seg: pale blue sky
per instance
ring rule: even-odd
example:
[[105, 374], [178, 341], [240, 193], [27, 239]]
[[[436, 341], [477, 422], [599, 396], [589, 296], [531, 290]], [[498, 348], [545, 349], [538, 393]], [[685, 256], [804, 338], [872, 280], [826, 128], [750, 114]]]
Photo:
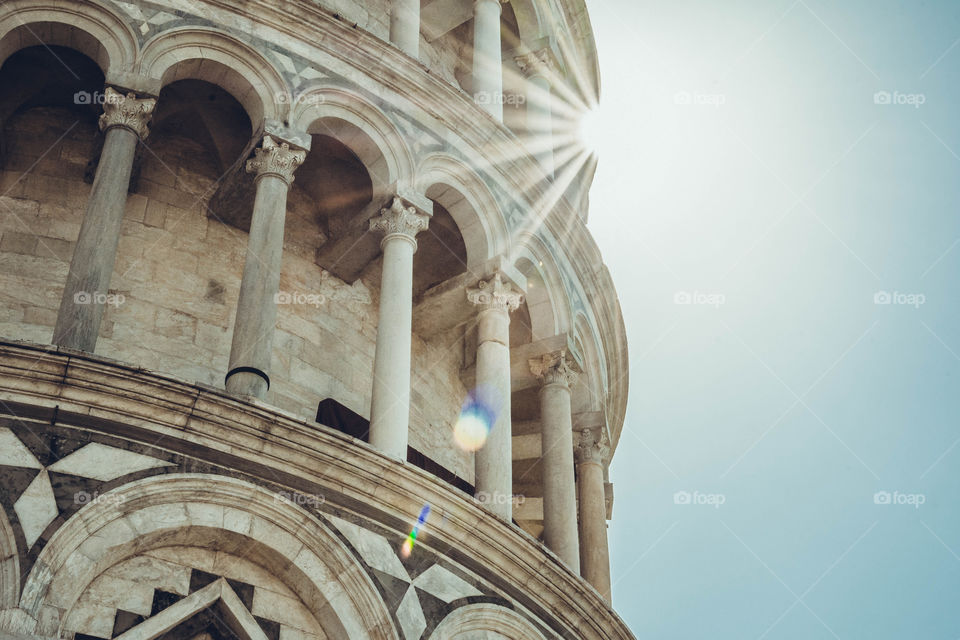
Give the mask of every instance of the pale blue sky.
[[[626, 423], [612, 469], [616, 495], [611, 537], [614, 605], [639, 638], [945, 638], [960, 638], [960, 298], [957, 288], [960, 252], [960, 2], [779, 0], [588, 0], [602, 62], [604, 131], [599, 132], [600, 166], [592, 197], [590, 224], [620, 293], [630, 346], [630, 400]], [[894, 500], [924, 504], [876, 504], [875, 493], [886, 491]], [[697, 500], [724, 504], [675, 504], [676, 491]], [[896, 293], [891, 304], [875, 304], [877, 292]], [[723, 304], [676, 304], [678, 292], [698, 301]]]

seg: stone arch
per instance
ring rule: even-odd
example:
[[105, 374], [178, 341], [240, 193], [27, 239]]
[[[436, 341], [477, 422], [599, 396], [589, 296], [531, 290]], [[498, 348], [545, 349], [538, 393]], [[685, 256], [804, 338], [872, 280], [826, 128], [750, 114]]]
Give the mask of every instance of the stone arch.
[[19, 594], [19, 555], [14, 531], [3, 509], [0, 509], [0, 611], [16, 607]]
[[468, 269], [507, 251], [509, 239], [505, 222], [500, 208], [492, 194], [477, 173], [464, 163], [445, 154], [428, 155], [417, 167], [415, 189], [433, 199], [450, 212], [460, 231], [466, 245]]
[[[534, 341], [551, 337], [568, 330], [573, 326], [570, 315], [571, 306], [557, 266], [550, 251], [540, 238], [532, 234], [524, 234], [518, 241], [513, 260], [514, 265], [528, 278], [528, 290], [526, 294], [526, 303], [529, 310]], [[530, 280], [534, 283], [533, 288], [529, 287]]]
[[579, 382], [577, 391], [586, 392], [586, 397], [575, 398], [583, 405], [583, 410], [596, 411], [602, 410], [604, 406], [604, 394], [606, 369], [602, 360], [602, 351], [597, 341], [596, 333], [592, 325], [584, 314], [578, 312], [575, 319], [574, 332], [576, 343], [581, 350], [580, 356], [582, 357], [584, 373]]
[[178, 80], [191, 79], [203, 80], [220, 87], [232, 95], [245, 109], [255, 130], [260, 129], [266, 119], [278, 119], [284, 121], [288, 118], [285, 84], [276, 68], [253, 48], [229, 35], [212, 29], [188, 27], [161, 33], [147, 42], [140, 57], [139, 70], [142, 75], [159, 80], [161, 87]]
[[[101, 499], [86, 506], [63, 525], [42, 550], [24, 584], [19, 609], [35, 621], [42, 607], [54, 607], [69, 612], [85, 589], [98, 576], [117, 563], [154, 548], [184, 545], [212, 549], [242, 549], [246, 558], [252, 559], [285, 582], [321, 621], [328, 636], [386, 640], [395, 640], [399, 637], [385, 605], [368, 574], [335, 534], [302, 508], [265, 489], [242, 480], [207, 474], [167, 474], [136, 481], [102, 494]], [[63, 629], [36, 627], [22, 632], [59, 636]], [[62, 628], [63, 619], [55, 622]]]
[[137, 53], [137, 39], [124, 20], [98, 2], [87, 0], [66, 3], [55, 0], [10, 0], [0, 5], [0, 67], [10, 55], [23, 48], [42, 44], [68, 47], [76, 50], [97, 62], [107, 79], [107, 83], [115, 82], [132, 69]]
[[458, 608], [444, 618], [431, 635], [429, 640], [475, 640], [480, 638], [491, 640], [545, 640], [545, 636], [529, 621], [513, 610], [491, 603], [479, 603]]
[[292, 108], [291, 124], [295, 129], [313, 134], [327, 135], [338, 140], [350, 149], [364, 165], [371, 177], [375, 199], [389, 195], [387, 191], [396, 184], [409, 185], [413, 171], [413, 161], [411, 152], [404, 141], [405, 137], [377, 105], [356, 93], [343, 88], [327, 86], [306, 89], [298, 95]]
[[541, 0], [509, 0], [517, 20], [517, 25], [521, 39], [525, 42], [533, 42], [549, 34], [548, 26], [543, 19], [544, 7], [539, 6], [547, 2]]

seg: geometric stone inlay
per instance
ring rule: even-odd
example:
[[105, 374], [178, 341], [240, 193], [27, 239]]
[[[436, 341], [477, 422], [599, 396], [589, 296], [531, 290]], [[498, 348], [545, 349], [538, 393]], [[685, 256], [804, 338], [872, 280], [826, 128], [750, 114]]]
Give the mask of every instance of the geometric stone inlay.
[[29, 450], [10, 429], [4, 427], [0, 429], [0, 465], [12, 466], [36, 469], [40, 469], [44, 467]]
[[28, 549], [32, 546], [51, 522], [58, 516], [59, 512], [51, 484], [46, 470], [42, 470], [33, 480], [27, 488], [15, 502], [14, 507], [25, 537]]
[[482, 596], [483, 593], [462, 579], [441, 566], [434, 564], [414, 580], [413, 585], [425, 591], [443, 601], [449, 603], [455, 600], [471, 596]]
[[111, 447], [97, 443], [90, 443], [51, 465], [47, 468], [54, 472], [65, 473], [105, 481], [109, 481], [131, 473], [153, 468], [176, 465], [152, 457]]

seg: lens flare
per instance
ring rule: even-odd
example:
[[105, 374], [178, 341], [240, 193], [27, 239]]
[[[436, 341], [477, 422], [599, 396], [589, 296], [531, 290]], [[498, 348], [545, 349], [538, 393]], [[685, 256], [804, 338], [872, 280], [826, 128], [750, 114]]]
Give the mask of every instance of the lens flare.
[[430, 512], [430, 508], [429, 504], [425, 504], [422, 509], [418, 518], [417, 522], [414, 526], [411, 532], [404, 541], [401, 547], [400, 554], [405, 559], [410, 557], [418, 535], [422, 527], [423, 529]]
[[453, 431], [454, 440], [459, 447], [466, 451], [477, 451], [484, 446], [496, 420], [496, 409], [488, 393], [479, 390], [468, 395]]

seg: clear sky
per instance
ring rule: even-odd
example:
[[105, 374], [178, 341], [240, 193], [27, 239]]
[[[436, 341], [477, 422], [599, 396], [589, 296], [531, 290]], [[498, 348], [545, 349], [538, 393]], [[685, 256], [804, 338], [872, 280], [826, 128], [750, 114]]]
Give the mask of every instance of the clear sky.
[[616, 495], [611, 537], [614, 606], [639, 638], [895, 638], [960, 638], [960, 180], [960, 2], [908, 0], [588, 0], [601, 58], [604, 95], [597, 142], [601, 155], [589, 222], [618, 288], [630, 342], [630, 397], [627, 420], [611, 473]]

